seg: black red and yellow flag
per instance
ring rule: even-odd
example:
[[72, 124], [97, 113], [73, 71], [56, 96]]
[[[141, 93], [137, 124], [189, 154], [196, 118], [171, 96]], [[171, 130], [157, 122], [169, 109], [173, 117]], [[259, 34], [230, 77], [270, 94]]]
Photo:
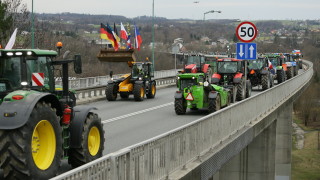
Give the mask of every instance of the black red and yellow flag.
[[111, 27], [109, 25], [107, 26], [102, 23], [101, 22], [100, 35], [101, 39], [105, 39], [110, 41], [112, 45], [116, 52], [118, 50], [119, 46], [119, 45], [116, 39], [113, 34]]

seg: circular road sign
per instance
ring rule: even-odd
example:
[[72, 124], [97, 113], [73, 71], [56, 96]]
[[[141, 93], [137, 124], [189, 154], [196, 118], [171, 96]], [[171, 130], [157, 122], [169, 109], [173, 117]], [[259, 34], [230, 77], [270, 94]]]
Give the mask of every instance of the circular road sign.
[[253, 23], [249, 22], [246, 21], [239, 24], [236, 29], [236, 34], [239, 40], [243, 42], [249, 42], [253, 41], [256, 37], [258, 33], [256, 26]]

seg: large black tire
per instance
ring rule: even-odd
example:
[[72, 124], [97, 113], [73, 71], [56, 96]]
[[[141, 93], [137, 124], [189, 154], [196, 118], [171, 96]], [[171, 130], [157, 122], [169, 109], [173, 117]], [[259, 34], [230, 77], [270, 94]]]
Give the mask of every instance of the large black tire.
[[246, 98], [250, 97], [252, 92], [252, 87], [251, 82], [252, 81], [248, 80], [246, 82]]
[[285, 74], [284, 70], [278, 70], [277, 73], [277, 78], [278, 84], [279, 84], [285, 81]]
[[208, 112], [211, 113], [215, 112], [216, 111], [220, 110], [221, 106], [220, 94], [219, 96], [219, 94], [215, 97], [217, 98], [209, 98], [208, 107]]
[[145, 93], [145, 89], [143, 84], [134, 84], [133, 93], [135, 101], [143, 101], [144, 99]]
[[89, 113], [85, 121], [83, 126], [82, 133], [81, 140], [81, 144], [80, 148], [70, 148], [69, 151], [69, 157], [68, 161], [71, 166], [73, 167], [77, 167], [89, 162], [90, 162], [101, 157], [103, 152], [104, 146], [104, 140], [105, 142], [103, 126], [100, 119], [97, 114], [93, 113]]
[[288, 67], [287, 70], [287, 78], [289, 79], [293, 77], [293, 67]]
[[270, 82], [270, 78], [269, 74], [265, 74], [261, 76], [261, 80], [262, 90], [264, 90], [269, 89], [271, 85]]
[[110, 83], [112, 84], [107, 84], [105, 92], [106, 97], [108, 101], [115, 101], [117, 98], [118, 89], [118, 85], [114, 83]]
[[176, 114], [178, 115], [182, 115], [186, 113], [186, 108], [187, 108], [185, 104], [185, 100], [182, 98], [176, 98], [174, 102], [174, 106]]
[[237, 90], [236, 99], [237, 101], [241, 101], [241, 100], [245, 99], [246, 94], [245, 90], [245, 86], [246, 84], [244, 79], [243, 77], [240, 83], [235, 86], [237, 86]]
[[293, 75], [296, 76], [298, 73], [298, 66], [296, 66], [294, 67], [294, 71]]
[[298, 62], [299, 68], [300, 69], [302, 69], [302, 61], [300, 61]]
[[148, 91], [146, 95], [148, 99], [154, 98], [156, 93], [156, 84], [154, 81], [150, 83], [149, 86]]
[[270, 79], [270, 87], [273, 87], [274, 85], [274, 77], [271, 73], [269, 77]]
[[34, 108], [26, 124], [18, 129], [10, 130], [0, 130], [0, 166], [4, 174], [4, 179], [48, 179], [55, 176], [59, 170], [63, 154], [62, 143], [62, 135], [61, 128], [59, 124], [59, 120], [54, 108], [53, 109], [49, 103], [39, 102]]

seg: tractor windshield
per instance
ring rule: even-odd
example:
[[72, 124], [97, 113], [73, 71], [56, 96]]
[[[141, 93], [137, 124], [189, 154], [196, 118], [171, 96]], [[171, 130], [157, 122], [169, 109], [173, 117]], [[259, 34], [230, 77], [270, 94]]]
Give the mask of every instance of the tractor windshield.
[[192, 64], [196, 64], [198, 68], [199, 67], [200, 67], [201, 64], [204, 64], [205, 60], [205, 58], [200, 56], [188, 56], [187, 62], [186, 65]]
[[20, 76], [21, 78], [21, 71], [20, 66], [21, 68], [21, 62], [20, 57], [8, 57], [0, 60], [0, 92], [14, 91], [12, 90], [17, 89], [20, 87], [21, 81]]
[[180, 90], [184, 90], [184, 88], [194, 86], [192, 85], [197, 85], [197, 80], [195, 79], [181, 79], [180, 82]]
[[21, 89], [22, 87], [21, 83], [26, 81], [28, 87], [44, 86], [48, 86], [50, 79], [53, 81], [53, 78], [48, 78], [54, 76], [48, 72], [51, 67], [48, 61], [52, 60], [48, 57], [37, 57], [36, 60], [32, 59], [33, 60], [24, 60], [24, 56], [8, 56], [1, 58], [0, 63], [0, 92], [9, 92], [14, 90]]
[[220, 61], [219, 60], [217, 69], [218, 73], [237, 73], [241, 68], [241, 62], [237, 61]]
[[275, 67], [279, 66], [280, 62], [279, 64], [279, 59], [276, 57], [271, 57], [273, 58], [269, 58], [269, 60], [272, 64], [274, 68]]
[[[38, 86], [49, 85], [49, 81], [51, 76], [53, 76], [52, 75], [48, 73], [53, 71], [48, 71], [48, 68], [52, 67], [49, 65], [50, 59], [49, 57], [38, 57], [37, 60], [27, 60], [27, 78], [29, 82], [33, 82], [30, 84], [33, 86]], [[41, 76], [42, 73], [43, 75], [43, 82], [41, 82], [42, 80], [39, 76]], [[39, 82], [35, 81], [35, 76], [37, 80], [38, 78], [39, 80]], [[33, 80], [34, 82], [31, 81]]]
[[259, 59], [255, 60], [251, 60], [247, 62], [249, 62], [248, 67], [250, 69], [259, 70], [263, 68], [264, 66], [264, 59]]
[[132, 68], [132, 78], [137, 78], [143, 76], [145, 70], [143, 64], [139, 63], [135, 64], [134, 64]]

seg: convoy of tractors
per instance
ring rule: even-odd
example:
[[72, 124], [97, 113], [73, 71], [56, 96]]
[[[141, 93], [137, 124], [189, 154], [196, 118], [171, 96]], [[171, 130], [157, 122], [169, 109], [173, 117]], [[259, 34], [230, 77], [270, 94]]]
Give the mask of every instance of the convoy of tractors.
[[174, 106], [176, 114], [179, 115], [186, 114], [187, 107], [192, 110], [207, 109], [209, 113], [211, 113], [236, 101], [240, 101], [251, 96], [252, 87], [264, 90], [268, 89], [274, 86], [274, 79], [279, 84], [297, 75], [299, 67], [302, 68], [301, 54], [289, 53], [271, 53], [263, 55], [254, 60], [243, 60], [225, 57], [221, 58], [217, 57], [213, 60], [209, 61], [206, 55], [197, 54], [199, 55], [190, 54], [185, 62], [184, 69], [177, 74], [177, 90], [174, 96]]
[[[76, 105], [76, 92], [68, 88], [68, 64], [73, 63], [76, 74], [82, 73], [81, 55], [75, 55], [73, 59], [68, 59], [66, 53], [62, 58], [56, 51], [33, 49], [14, 49], [8, 50], [0, 49], [0, 112], [1, 116], [0, 123], [0, 166], [6, 179], [47, 179], [58, 174], [62, 159], [68, 159], [68, 163], [73, 167], [77, 167], [101, 157], [104, 148], [105, 136], [100, 117], [95, 111], [95, 107]], [[274, 79], [278, 84], [297, 75], [298, 68], [302, 68], [300, 55], [292, 54], [278, 54], [274, 53], [265, 55], [251, 61], [225, 57], [220, 57], [198, 54], [189, 54], [185, 60], [183, 70], [177, 74], [177, 90], [174, 95], [174, 108], [177, 115], [186, 114], [188, 108], [192, 110], [205, 109], [210, 113], [214, 112], [235, 102], [240, 101], [251, 96], [252, 87], [257, 87], [265, 90], [274, 86]], [[113, 80], [112, 70], [110, 74], [110, 79], [106, 86], [105, 92], [107, 101], [116, 101], [118, 94], [123, 99], [128, 99], [131, 94], [135, 101], [143, 101], [145, 97], [150, 99], [156, 96], [156, 82], [154, 78], [154, 71], [153, 64], [147, 60], [143, 62], [137, 62], [133, 50], [118, 50], [102, 49], [97, 56], [101, 62], [126, 62], [131, 69], [130, 73]], [[62, 87], [55, 84], [54, 78], [56, 67], [61, 68], [63, 82]]]

